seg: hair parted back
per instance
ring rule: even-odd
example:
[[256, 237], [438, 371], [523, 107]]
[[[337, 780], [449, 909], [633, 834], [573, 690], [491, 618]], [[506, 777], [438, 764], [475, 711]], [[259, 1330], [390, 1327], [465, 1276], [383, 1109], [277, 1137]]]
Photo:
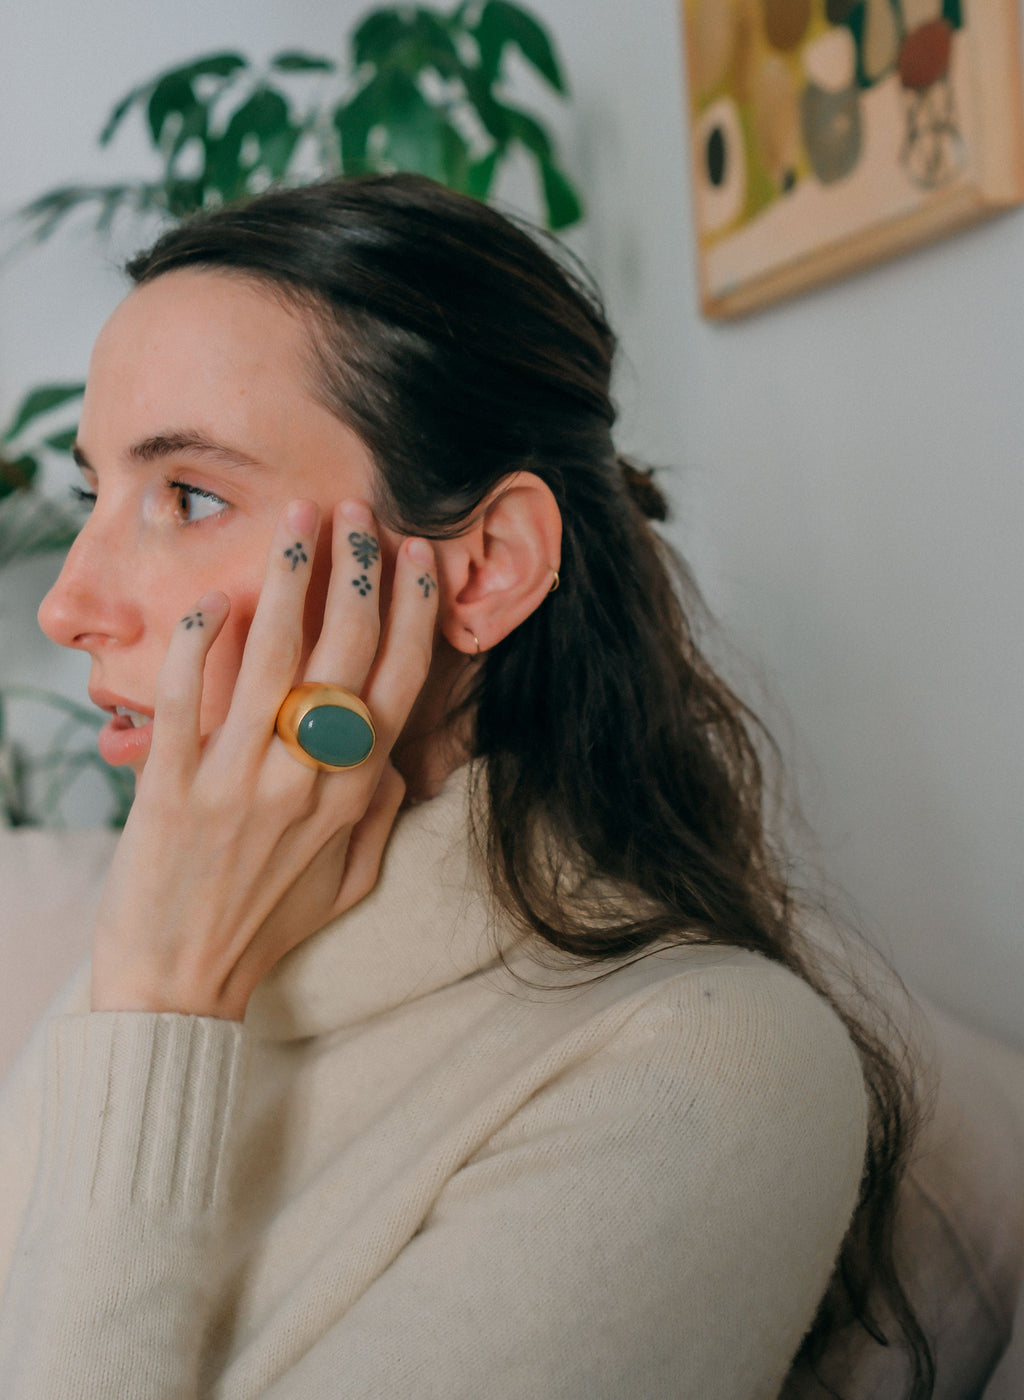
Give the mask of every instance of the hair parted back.
[[[379, 477], [378, 515], [394, 529], [437, 537], [455, 535], [499, 483], [519, 469], [544, 479], [562, 512], [561, 586], [532, 616], [485, 656], [471, 698], [476, 757], [485, 776], [488, 867], [497, 899], [522, 926], [566, 953], [603, 961], [637, 956], [661, 941], [717, 943], [753, 950], [790, 968], [832, 1002], [861, 1055], [870, 1103], [870, 1133], [860, 1200], [830, 1289], [799, 1357], [813, 1368], [840, 1322], [855, 1316], [877, 1342], [900, 1341], [908, 1352], [908, 1400], [932, 1394], [932, 1357], [895, 1273], [892, 1244], [895, 1201], [914, 1126], [915, 1101], [899, 1057], [827, 984], [800, 929], [801, 911], [765, 830], [761, 727], [701, 654], [692, 623], [701, 605], [686, 570], [648, 524], [666, 516], [665, 501], [649, 476], [615, 454], [610, 383], [615, 342], [595, 292], [568, 258], [496, 211], [420, 177], [401, 175], [330, 181], [266, 194], [176, 226], [128, 265], [136, 284], [185, 268], [217, 270], [253, 279], [309, 315], [315, 394], [369, 447]], [[582, 872], [635, 896], [602, 907], [574, 898], [566, 871]]]

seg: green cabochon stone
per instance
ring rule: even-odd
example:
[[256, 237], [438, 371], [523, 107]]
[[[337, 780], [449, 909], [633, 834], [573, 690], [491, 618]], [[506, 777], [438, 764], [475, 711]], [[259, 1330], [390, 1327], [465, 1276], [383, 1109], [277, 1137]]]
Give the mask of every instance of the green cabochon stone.
[[372, 750], [374, 737], [371, 728], [361, 716], [350, 710], [334, 705], [323, 705], [310, 710], [298, 725], [297, 738], [302, 749], [317, 761], [336, 766], [352, 766], [364, 760]]

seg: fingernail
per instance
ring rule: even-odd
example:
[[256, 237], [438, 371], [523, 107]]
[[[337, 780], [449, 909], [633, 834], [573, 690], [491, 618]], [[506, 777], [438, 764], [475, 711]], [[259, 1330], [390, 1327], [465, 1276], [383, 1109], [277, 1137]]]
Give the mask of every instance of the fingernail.
[[373, 524], [373, 515], [368, 505], [360, 500], [352, 499], [340, 503], [340, 512], [343, 518], [350, 523], [357, 524], [365, 528], [371, 528]]
[[430, 545], [424, 538], [413, 538], [408, 542], [407, 551], [410, 559], [418, 565], [429, 565], [433, 563], [434, 559], [433, 551]]
[[289, 528], [300, 534], [310, 534], [316, 527], [318, 511], [314, 502], [307, 500], [298, 500], [290, 503], [286, 511], [285, 518]]
[[217, 610], [223, 606], [227, 600], [225, 594], [220, 590], [215, 589], [207, 592], [203, 596], [198, 602], [196, 606], [199, 610], [209, 611], [213, 611]]

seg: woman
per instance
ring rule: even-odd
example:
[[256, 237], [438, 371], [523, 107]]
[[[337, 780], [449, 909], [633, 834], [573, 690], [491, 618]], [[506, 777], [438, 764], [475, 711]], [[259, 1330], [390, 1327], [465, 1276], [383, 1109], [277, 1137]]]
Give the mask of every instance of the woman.
[[[50, 637], [91, 655], [93, 700], [111, 713], [100, 750], [140, 776], [96, 920], [91, 977], [72, 988], [7, 1089], [4, 1259], [10, 1273], [0, 1326], [4, 1396], [263, 1397], [757, 1397], [777, 1394], [796, 1355], [810, 1366], [839, 1320], [883, 1316], [914, 1345], [920, 1395], [928, 1366], [891, 1267], [889, 1236], [909, 1101], [884, 1051], [848, 1012], [830, 1007], [761, 823], [761, 773], [743, 709], [699, 655], [646, 517], [665, 509], [653, 485], [614, 455], [609, 387], [613, 340], [594, 298], [533, 240], [494, 212], [409, 176], [277, 192], [170, 232], [129, 267], [136, 286], [99, 336], [76, 451], [93, 511], [39, 617]], [[316, 720], [349, 728], [320, 740], [303, 727], [312, 684]]]

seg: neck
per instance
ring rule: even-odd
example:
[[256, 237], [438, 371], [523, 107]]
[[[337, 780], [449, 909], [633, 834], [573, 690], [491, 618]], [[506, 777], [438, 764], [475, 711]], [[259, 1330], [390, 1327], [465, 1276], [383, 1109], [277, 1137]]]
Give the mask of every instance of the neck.
[[472, 753], [473, 715], [459, 709], [468, 694], [480, 663], [453, 648], [442, 636], [436, 643], [430, 671], [414, 707], [392, 751], [391, 761], [407, 784], [406, 805], [414, 805], [435, 796], [450, 773], [467, 761]]

